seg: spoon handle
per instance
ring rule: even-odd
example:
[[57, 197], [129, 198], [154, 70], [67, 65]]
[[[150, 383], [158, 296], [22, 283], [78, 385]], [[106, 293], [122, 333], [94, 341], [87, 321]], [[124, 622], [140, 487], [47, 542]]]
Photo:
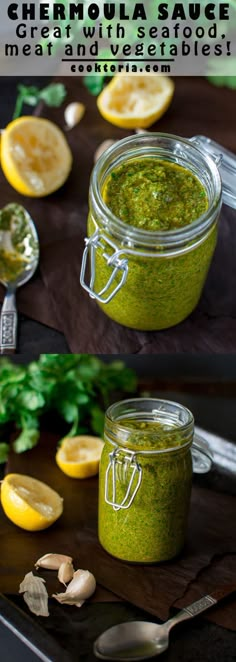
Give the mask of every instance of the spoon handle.
[[15, 353], [16, 349], [17, 331], [17, 312], [15, 298], [15, 289], [11, 288], [8, 288], [4, 299], [1, 312], [0, 327], [0, 354], [11, 354]]
[[236, 584], [226, 584], [220, 588], [215, 590], [210, 594], [204, 596], [195, 602], [189, 605], [184, 608], [175, 616], [167, 621], [168, 626], [169, 630], [176, 624], [194, 617], [217, 604], [220, 600], [236, 591]]

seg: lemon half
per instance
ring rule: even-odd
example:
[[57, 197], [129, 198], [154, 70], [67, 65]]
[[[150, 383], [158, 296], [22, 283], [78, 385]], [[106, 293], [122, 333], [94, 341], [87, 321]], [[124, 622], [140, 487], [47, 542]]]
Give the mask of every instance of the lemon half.
[[63, 510], [63, 500], [57, 492], [44, 483], [36, 479], [29, 476], [18, 474], [8, 474], [1, 483], [1, 503], [4, 511], [7, 516], [13, 523], [22, 528], [29, 531], [38, 531], [47, 528], [59, 518]]
[[138, 128], [146, 128], [150, 126], [164, 114], [171, 102], [174, 91], [174, 84], [171, 78], [159, 75], [137, 75], [127, 76], [122, 73], [116, 75], [100, 94], [97, 99], [97, 105], [101, 114], [106, 120], [115, 125], [120, 127], [129, 129]]
[[68, 177], [72, 166], [72, 153], [64, 135], [57, 125], [50, 121], [36, 117], [25, 116], [11, 122], [4, 130], [1, 137], [1, 161], [2, 169], [9, 183], [21, 194], [32, 197], [42, 197], [50, 194], [62, 186]]
[[99, 470], [99, 464], [104, 444], [101, 438], [85, 435], [73, 437], [64, 439], [56, 454], [56, 461], [60, 469], [67, 475], [73, 478], [77, 478], [84, 479], [96, 475]]

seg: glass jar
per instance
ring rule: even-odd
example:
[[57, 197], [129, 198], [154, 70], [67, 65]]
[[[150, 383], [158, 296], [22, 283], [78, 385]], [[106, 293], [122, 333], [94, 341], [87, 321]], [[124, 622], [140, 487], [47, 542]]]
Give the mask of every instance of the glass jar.
[[186, 532], [192, 481], [192, 464], [196, 465], [196, 471], [202, 473], [209, 470], [210, 460], [208, 450], [200, 449], [194, 443], [194, 456], [192, 460], [191, 448], [193, 440], [194, 422], [192, 413], [180, 404], [166, 400], [138, 398], [119, 402], [113, 405], [107, 410], [105, 420], [105, 443], [101, 459], [99, 481], [99, 541], [106, 551], [122, 560], [141, 563], [151, 563], [168, 560], [178, 555], [184, 544]]
[[[88, 236], [85, 240], [86, 245], [81, 266], [81, 285], [98, 304], [107, 315], [117, 322], [128, 327], [143, 330], [156, 330], [170, 327], [180, 322], [190, 314], [197, 305], [205, 282], [217, 240], [217, 228], [222, 199], [221, 177], [216, 164], [222, 160], [219, 151], [224, 151], [224, 201], [232, 206], [236, 206], [234, 181], [235, 173], [235, 157], [204, 137], [196, 137], [190, 140], [166, 134], [150, 133], [126, 138], [116, 143], [101, 156], [93, 170], [90, 187], [89, 202]], [[130, 226], [119, 219], [109, 210], [102, 197], [104, 182], [114, 169], [125, 161], [140, 158], [151, 157], [181, 165], [198, 178], [206, 190], [209, 205], [207, 211], [195, 221], [177, 230], [153, 232]], [[86, 266], [89, 258], [90, 264], [90, 282], [86, 283]], [[232, 159], [234, 163], [234, 172], [230, 171]]]

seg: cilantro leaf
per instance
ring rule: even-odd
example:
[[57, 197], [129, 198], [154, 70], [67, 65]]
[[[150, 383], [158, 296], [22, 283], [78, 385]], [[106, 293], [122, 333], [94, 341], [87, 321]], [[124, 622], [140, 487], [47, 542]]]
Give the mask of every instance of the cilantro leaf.
[[31, 449], [36, 445], [39, 438], [39, 431], [35, 429], [29, 429], [25, 428], [14, 442], [13, 447], [16, 453], [21, 453], [27, 450]]
[[0, 464], [1, 464], [6, 462], [8, 458], [9, 446], [7, 443], [2, 443], [4, 442], [0, 443]]
[[60, 83], [54, 83], [56, 84], [51, 84], [43, 89], [39, 91], [38, 96], [40, 100], [43, 100], [46, 105], [52, 107], [60, 107], [65, 99], [67, 94], [66, 89], [64, 85]]
[[103, 436], [105, 410], [112, 401], [114, 393], [120, 397], [127, 392], [135, 392], [136, 386], [136, 376], [134, 372], [126, 367], [122, 361], [117, 361], [107, 364], [97, 357], [85, 354], [60, 355], [41, 354], [38, 361], [33, 361], [27, 366], [17, 366], [9, 359], [3, 359], [0, 363], [0, 432], [5, 443], [0, 445], [0, 462], [5, 462], [7, 458], [8, 447], [4, 425], [10, 423], [20, 430], [19, 436], [13, 443], [14, 452], [20, 453], [32, 448], [37, 444], [39, 437], [39, 428], [41, 415], [49, 411], [55, 412], [71, 427], [66, 436], [74, 436], [83, 432]]
[[104, 426], [105, 414], [103, 410], [98, 405], [94, 405], [94, 406], [91, 410], [91, 425], [93, 432], [97, 435], [101, 437], [103, 437], [104, 431]]
[[84, 84], [88, 91], [94, 96], [95, 96], [99, 95], [103, 88], [105, 77], [106, 76], [100, 75], [101, 76], [95, 75], [97, 76], [90, 75], [86, 75], [83, 79]]
[[40, 89], [35, 86], [27, 86], [20, 84], [17, 88], [17, 96], [15, 108], [13, 115], [13, 119], [17, 118], [21, 115], [22, 109], [24, 104], [34, 107], [40, 102], [38, 101], [43, 101], [47, 105], [51, 107], [60, 107], [65, 99], [67, 92], [64, 84], [58, 83], [52, 83], [44, 88]]

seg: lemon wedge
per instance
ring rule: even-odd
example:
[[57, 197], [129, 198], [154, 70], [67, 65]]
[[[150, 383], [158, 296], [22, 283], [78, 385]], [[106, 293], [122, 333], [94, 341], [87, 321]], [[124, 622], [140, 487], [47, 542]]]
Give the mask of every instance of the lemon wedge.
[[101, 438], [85, 435], [73, 437], [64, 439], [56, 454], [56, 461], [60, 469], [67, 475], [73, 478], [77, 478], [84, 479], [96, 475], [99, 470], [99, 464], [104, 444]]
[[174, 83], [169, 77], [158, 75], [137, 75], [127, 76], [122, 73], [116, 75], [100, 94], [97, 99], [97, 105], [101, 114], [106, 120], [115, 125], [120, 127], [129, 129], [140, 128], [146, 128], [150, 126], [164, 114], [171, 102], [174, 91]]
[[1, 484], [1, 503], [4, 511], [7, 516], [13, 523], [22, 528], [29, 531], [38, 531], [47, 528], [59, 518], [63, 510], [63, 500], [57, 492], [44, 483], [36, 479], [29, 476], [18, 474], [7, 474]]
[[1, 163], [2, 169], [8, 181], [16, 191], [23, 195], [33, 197], [42, 197], [50, 194], [62, 186], [68, 177], [72, 166], [72, 153], [62, 131], [52, 122], [42, 118], [26, 116], [12, 121], [4, 130], [1, 137]]

